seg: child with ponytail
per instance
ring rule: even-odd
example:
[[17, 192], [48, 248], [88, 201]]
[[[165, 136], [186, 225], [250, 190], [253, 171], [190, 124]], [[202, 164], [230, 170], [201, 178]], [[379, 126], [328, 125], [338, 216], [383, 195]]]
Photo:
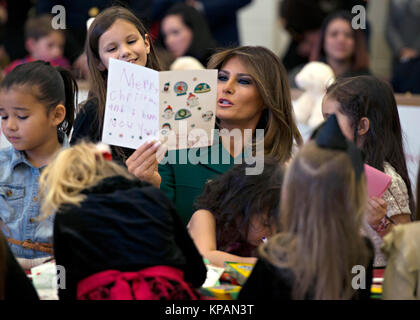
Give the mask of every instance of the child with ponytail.
[[39, 221], [38, 179], [43, 169], [61, 148], [68, 146], [67, 136], [70, 132], [73, 124], [77, 93], [77, 84], [68, 71], [59, 67], [55, 68], [48, 63], [41, 61], [35, 61], [18, 66], [6, 76], [0, 85], [0, 107], [1, 127], [4, 135], [11, 144], [8, 148], [0, 150], [0, 218], [4, 226], [3, 231], [15, 256], [21, 258], [20, 262], [24, 268], [29, 268], [52, 255], [52, 217], [44, 221]]

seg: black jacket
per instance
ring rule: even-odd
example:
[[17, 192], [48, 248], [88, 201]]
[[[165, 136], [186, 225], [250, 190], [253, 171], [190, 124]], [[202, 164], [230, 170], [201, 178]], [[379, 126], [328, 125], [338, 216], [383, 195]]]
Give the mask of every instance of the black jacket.
[[[249, 278], [243, 287], [239, 295], [239, 300], [263, 300], [268, 301], [277, 300], [292, 300], [292, 290], [295, 279], [294, 274], [291, 269], [285, 268], [279, 268], [273, 265], [265, 259], [260, 258], [257, 262]], [[369, 240], [365, 238], [366, 243], [370, 254], [370, 259], [366, 267], [366, 284], [365, 289], [358, 289], [352, 298], [352, 300], [370, 300], [370, 290], [373, 278], [373, 257], [374, 255], [373, 246]], [[305, 299], [311, 300], [312, 295], [308, 293]]]
[[4, 274], [0, 274], [5, 279], [0, 279], [4, 281], [4, 300], [29, 301], [33, 301], [40, 300], [37, 293], [31, 282], [19, 264], [16, 260], [5, 238], [0, 233], [0, 241], [2, 241], [0, 257], [0, 263], [5, 265], [0, 268], [4, 270]]
[[206, 277], [206, 268], [201, 257], [187, 231], [180, 219], [173, 206], [160, 190], [148, 184], [119, 177], [113, 177], [102, 180], [98, 185], [82, 192], [88, 196], [79, 207], [71, 205], [62, 206], [56, 215], [54, 225], [54, 247], [56, 264], [65, 267], [66, 277], [66, 290], [59, 290], [59, 299], [76, 299], [77, 282], [86, 277], [99, 272], [111, 269], [122, 271], [135, 271], [148, 267], [158, 265], [166, 265], [179, 268], [184, 271], [185, 280], [195, 287], [201, 286]]

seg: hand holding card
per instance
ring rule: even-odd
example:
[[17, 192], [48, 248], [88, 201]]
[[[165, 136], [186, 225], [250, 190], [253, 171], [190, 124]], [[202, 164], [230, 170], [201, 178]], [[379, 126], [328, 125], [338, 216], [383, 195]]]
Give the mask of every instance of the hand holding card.
[[381, 198], [384, 193], [390, 185], [392, 178], [388, 175], [381, 171], [366, 164], [364, 166], [366, 176], [367, 184], [367, 189], [369, 198], [375, 196]]

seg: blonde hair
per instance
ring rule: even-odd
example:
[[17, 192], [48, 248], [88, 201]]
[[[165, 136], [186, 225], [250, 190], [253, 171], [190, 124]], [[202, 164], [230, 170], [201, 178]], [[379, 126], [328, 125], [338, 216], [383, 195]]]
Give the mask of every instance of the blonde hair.
[[98, 150], [94, 144], [82, 142], [80, 144], [60, 151], [56, 157], [43, 171], [40, 177], [40, 197], [42, 205], [41, 209], [42, 215], [39, 217], [42, 219], [47, 217], [58, 210], [60, 206], [64, 204], [79, 205], [87, 196], [80, 193], [83, 190], [95, 186], [102, 180], [108, 177], [117, 176], [122, 176], [129, 179], [136, 180], [125, 168], [111, 161], [106, 160]]
[[295, 122], [293, 114], [290, 91], [287, 74], [283, 65], [279, 58], [272, 52], [264, 47], [252, 46], [243, 46], [237, 48], [229, 49], [216, 53], [211, 57], [207, 67], [210, 69], [220, 69], [230, 58], [237, 57], [245, 64], [256, 84], [258, 91], [261, 96], [266, 108], [261, 116], [257, 129], [265, 129], [264, 144], [265, 154], [273, 157], [283, 163], [291, 159], [294, 140], [298, 145], [302, 145], [302, 138]]
[[289, 268], [295, 276], [292, 292], [292, 297], [296, 299], [312, 298], [317, 299], [350, 299], [355, 292], [351, 285], [352, 281], [352, 268], [356, 265], [367, 266], [368, 258], [368, 251], [366, 243], [361, 234], [362, 222], [366, 198], [366, 182], [364, 174], [357, 181], [350, 158], [345, 152], [319, 148], [313, 140], [301, 149], [287, 171], [282, 191], [280, 226], [282, 232], [270, 240], [267, 245], [260, 248], [260, 255], [264, 257], [274, 265], [283, 268]]

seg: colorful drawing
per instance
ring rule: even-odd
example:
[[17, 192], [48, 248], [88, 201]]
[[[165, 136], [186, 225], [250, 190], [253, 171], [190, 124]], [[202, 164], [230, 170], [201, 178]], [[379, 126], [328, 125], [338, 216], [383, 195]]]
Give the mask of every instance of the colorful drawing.
[[170, 82], [166, 82], [164, 85], [163, 92], [169, 92]]
[[202, 114], [202, 119], [207, 122], [211, 120], [213, 116], [214, 115], [212, 111], [207, 111]]
[[203, 93], [210, 92], [211, 90], [210, 86], [206, 83], [201, 83], [197, 85], [194, 90], [194, 93]]
[[190, 93], [187, 99], [187, 106], [192, 107], [198, 106], [199, 102], [197, 96], [192, 93]]
[[168, 128], [167, 129], [171, 130], [171, 126], [170, 123], [165, 123], [162, 125], [162, 129]]
[[171, 127], [170, 123], [164, 123], [162, 126], [161, 132], [160, 130], [161, 135], [165, 136], [169, 135], [170, 131], [171, 131]]
[[175, 93], [176, 91], [177, 96], [185, 95], [187, 91], [188, 87], [187, 83], [182, 81], [178, 81], [180, 82], [175, 83], [174, 88]]
[[165, 108], [164, 113], [162, 116], [164, 119], [168, 119], [172, 118], [172, 117], [174, 114], [172, 107], [169, 105]]
[[191, 115], [192, 115], [190, 111], [186, 109], [180, 109], [180, 111], [179, 109], [175, 115], [175, 120], [181, 120], [191, 117]]

